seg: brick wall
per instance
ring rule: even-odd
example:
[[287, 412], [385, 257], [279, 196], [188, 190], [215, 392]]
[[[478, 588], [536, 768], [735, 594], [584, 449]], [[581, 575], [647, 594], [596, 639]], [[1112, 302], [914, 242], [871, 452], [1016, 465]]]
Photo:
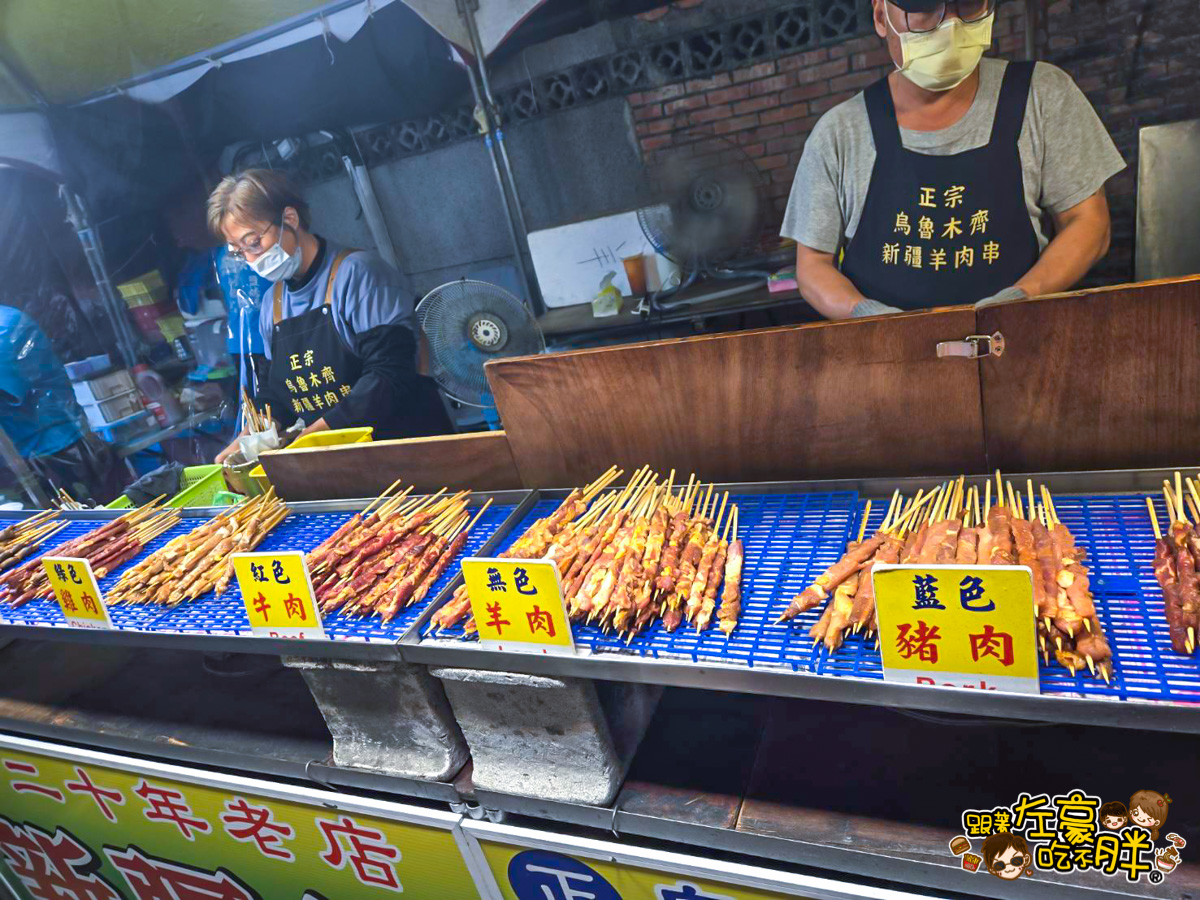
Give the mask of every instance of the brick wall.
[[[1195, 0], [1055, 0], [1043, 6], [1036, 35], [1037, 57], [1057, 64], [1073, 76], [1096, 108], [1129, 166], [1107, 185], [1113, 218], [1113, 246], [1087, 281], [1091, 283], [1128, 281], [1133, 278], [1137, 133], [1143, 125], [1200, 117], [1200, 17]], [[648, 157], [666, 149], [687, 149], [697, 154], [719, 151], [727, 140], [737, 144], [765, 172], [771, 205], [768, 228], [776, 234], [806, 136], [822, 113], [890, 71], [891, 63], [881, 40], [872, 34], [831, 46], [799, 53], [702, 80], [683, 81], [629, 96], [641, 149]], [[1025, 45], [1024, 4], [1016, 0], [1001, 0], [994, 32], [993, 55], [1022, 59]]]
[[[650, 157], [665, 150], [689, 150], [697, 154], [721, 150], [727, 141], [737, 144], [768, 176], [767, 192], [771, 205], [768, 230], [777, 235], [794, 175], [807, 136], [822, 113], [876, 81], [894, 67], [883, 41], [872, 33], [827, 47], [805, 51], [703, 80], [689, 80], [628, 96], [643, 153]], [[996, 52], [1008, 56], [1019, 54], [1024, 44], [1024, 26], [1020, 3], [1002, 4], [994, 31]]]
[[1091, 282], [1117, 282], [1133, 280], [1138, 130], [1145, 126], [1200, 117], [1200, 8], [1195, 0], [1055, 0], [1046, 6], [1037, 31], [1037, 57], [1055, 63], [1071, 74], [1098, 111], [1129, 167], [1107, 183], [1113, 222], [1113, 239], [1111, 251], [1092, 273]]

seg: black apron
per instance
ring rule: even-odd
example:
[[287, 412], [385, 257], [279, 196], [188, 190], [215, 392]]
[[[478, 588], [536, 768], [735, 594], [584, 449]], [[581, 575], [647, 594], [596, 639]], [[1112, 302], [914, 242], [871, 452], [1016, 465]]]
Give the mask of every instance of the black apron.
[[903, 148], [887, 77], [869, 87], [864, 94], [877, 156], [858, 228], [845, 250], [841, 269], [864, 297], [907, 310], [977, 302], [1015, 284], [1038, 261], [1039, 245], [1026, 205], [1018, 139], [1023, 126], [1034, 63], [1009, 63], [1005, 69], [989, 142], [980, 148], [946, 156], [925, 155]]
[[[320, 307], [286, 319], [282, 316], [283, 283], [277, 283], [273, 292], [273, 322], [268, 390], [273, 398], [286, 403], [289, 411], [310, 425], [343, 400], [362, 375], [363, 361], [347, 347], [335, 328], [332, 311], [333, 287], [340, 264], [353, 250], [338, 251], [331, 264], [323, 303]], [[416, 395], [404, 409], [378, 410], [375, 421], [354, 424], [374, 427], [373, 439], [380, 440], [451, 433], [453, 429], [433, 380], [418, 375]]]

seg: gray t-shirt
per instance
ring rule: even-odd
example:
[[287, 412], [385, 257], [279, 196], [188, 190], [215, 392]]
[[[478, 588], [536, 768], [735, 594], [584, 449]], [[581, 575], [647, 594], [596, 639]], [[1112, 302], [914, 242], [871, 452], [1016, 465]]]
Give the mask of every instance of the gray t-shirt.
[[[400, 324], [415, 332], [412, 294], [404, 276], [374, 251], [356, 251], [346, 256], [339, 267], [335, 278], [331, 305], [335, 329], [348, 348], [355, 354], [359, 353], [359, 336], [382, 325]], [[285, 285], [282, 301], [282, 319], [290, 318], [320, 307], [325, 301], [329, 273], [337, 253], [344, 249], [328, 240], [319, 271], [300, 290], [292, 291]], [[260, 324], [267, 359], [271, 359], [271, 338], [274, 321], [274, 285], [267, 292], [261, 303]]]
[[[1041, 249], [1048, 243], [1039, 221], [1044, 213], [1065, 212], [1090, 196], [1126, 165], [1090, 103], [1068, 74], [1050, 63], [1036, 63], [1024, 121], [1018, 143], [1023, 172], [1025, 202]], [[821, 252], [834, 253], [855, 234], [865, 201], [876, 156], [864, 95], [860, 93], [826, 112], [811, 131], [798, 166], [780, 234]], [[970, 108], [958, 122], [940, 131], [924, 132], [900, 128], [904, 148], [927, 155], [950, 155], [975, 149], [988, 143], [1007, 60], [985, 58], [981, 60], [979, 89]]]

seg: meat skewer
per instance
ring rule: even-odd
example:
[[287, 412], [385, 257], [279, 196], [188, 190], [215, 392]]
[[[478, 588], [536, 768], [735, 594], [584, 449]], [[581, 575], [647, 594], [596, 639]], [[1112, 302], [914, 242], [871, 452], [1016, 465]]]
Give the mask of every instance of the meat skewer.
[[[1182, 513], [1182, 505], [1177, 505], [1177, 497], [1172, 494], [1169, 484], [1164, 482], [1164, 498], [1168, 514], [1172, 520], [1168, 534], [1160, 539], [1170, 565], [1162, 574], [1169, 574], [1171, 579], [1165, 584], [1160, 580], [1164, 596], [1165, 609], [1173, 652], [1189, 656], [1194, 652], [1197, 621], [1200, 611], [1197, 595], [1198, 580], [1195, 560], [1188, 545], [1189, 526]], [[1158, 541], [1156, 541], [1155, 573], [1158, 578], [1160, 574]], [[1151, 517], [1156, 534], [1160, 534], [1156, 517]]]
[[[728, 499], [727, 491], [723, 497], [719, 511], [701, 551], [700, 557], [696, 564], [696, 571], [684, 603], [684, 613], [688, 623], [695, 624], [703, 604], [708, 585], [709, 578], [721, 548], [720, 528]], [[720, 563], [723, 569], [723, 557]]]
[[[737, 507], [735, 503], [730, 512], [729, 517], [725, 520], [724, 531], [718, 540], [717, 551], [709, 570], [705, 585], [702, 601], [694, 620], [696, 630], [699, 634], [709, 627], [716, 607], [718, 589], [724, 577], [729, 548], [728, 536], [730, 524], [736, 513]], [[724, 514], [724, 500], [721, 513]], [[720, 528], [720, 514], [717, 527]]]
[[735, 504], [732, 519], [732, 530], [733, 538], [727, 553], [721, 604], [717, 614], [718, 626], [728, 639], [737, 627], [741, 611], [742, 583], [744, 560], [744, 546], [739, 534], [740, 517], [738, 508]]
[[[133, 558], [150, 542], [175, 526], [181, 516], [178, 510], [160, 510], [158, 497], [154, 502], [101, 525], [84, 535], [66, 542], [54, 549], [54, 556], [82, 558], [89, 561], [98, 580]], [[15, 608], [36, 599], [49, 599], [53, 592], [42, 562], [43, 554], [26, 553], [20, 565], [10, 569], [0, 577], [0, 589], [9, 605]]]
[[[851, 575], [835, 588], [834, 595], [828, 605], [829, 619], [821, 618], [826, 625], [818, 638], [823, 640], [827, 649], [832, 652], [842, 645], [844, 632], [851, 622], [856, 597], [865, 577], [870, 581], [870, 571], [873, 567], [873, 557], [866, 562], [861, 570]], [[868, 499], [862, 515], [857, 540], [853, 543], [857, 546], [862, 545], [872, 503]]]

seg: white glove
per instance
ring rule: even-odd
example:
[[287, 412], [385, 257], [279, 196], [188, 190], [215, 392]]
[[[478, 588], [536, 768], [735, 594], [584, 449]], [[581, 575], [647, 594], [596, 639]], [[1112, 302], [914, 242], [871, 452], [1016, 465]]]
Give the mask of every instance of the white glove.
[[863, 299], [852, 309], [851, 317], [861, 317], [881, 315], [900, 312], [900, 309], [871, 299]]
[[979, 301], [973, 305], [976, 310], [1008, 302], [1028, 299], [1029, 297], [1025, 290], [1014, 285]]

